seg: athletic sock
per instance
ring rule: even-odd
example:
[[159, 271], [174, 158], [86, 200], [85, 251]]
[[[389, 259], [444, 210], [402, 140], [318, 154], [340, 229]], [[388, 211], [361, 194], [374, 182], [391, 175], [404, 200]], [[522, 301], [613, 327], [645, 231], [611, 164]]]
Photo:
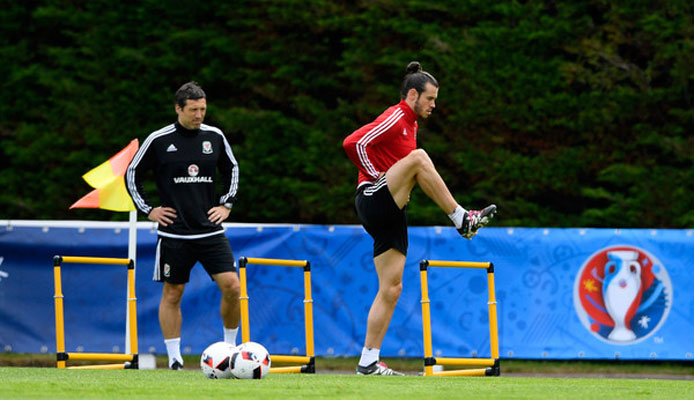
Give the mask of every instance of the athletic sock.
[[234, 345], [232, 346], [236, 346], [236, 339], [238, 330], [238, 326], [237, 328], [224, 328], [224, 342]]
[[448, 214], [448, 216], [452, 221], [457, 229], [460, 229], [462, 227], [463, 221], [466, 211], [466, 210], [459, 205], [458, 205], [454, 211], [452, 213]]
[[363, 367], [366, 367], [375, 362], [379, 360], [380, 353], [380, 349], [375, 348], [371, 348], [363, 347], [362, 354], [360, 360], [358, 364]]
[[167, 339], [164, 340], [166, 345], [169, 364], [170, 368], [177, 359], [181, 365], [183, 365], [183, 361], [182, 357], [180, 353], [180, 337], [177, 338]]

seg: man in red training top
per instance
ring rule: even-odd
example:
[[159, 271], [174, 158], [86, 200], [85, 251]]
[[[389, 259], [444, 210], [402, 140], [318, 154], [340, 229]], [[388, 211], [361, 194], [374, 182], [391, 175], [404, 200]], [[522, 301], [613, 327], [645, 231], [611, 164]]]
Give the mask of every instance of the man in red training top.
[[438, 94], [438, 81], [430, 74], [422, 70], [420, 63], [414, 60], [408, 64], [401, 91], [401, 102], [390, 107], [372, 122], [358, 129], [344, 140], [343, 146], [350, 159], [359, 168], [358, 183], [355, 204], [358, 216], [365, 229], [374, 238], [374, 262], [379, 281], [379, 290], [373, 302], [368, 316], [365, 343], [356, 373], [360, 375], [402, 375], [379, 362], [380, 348], [402, 289], [402, 278], [408, 246], [406, 207], [415, 183], [451, 218], [460, 235], [469, 240], [495, 215], [496, 205], [490, 205], [480, 211], [463, 209], [453, 197], [425, 151], [416, 147], [417, 118], [426, 119], [432, 114]]

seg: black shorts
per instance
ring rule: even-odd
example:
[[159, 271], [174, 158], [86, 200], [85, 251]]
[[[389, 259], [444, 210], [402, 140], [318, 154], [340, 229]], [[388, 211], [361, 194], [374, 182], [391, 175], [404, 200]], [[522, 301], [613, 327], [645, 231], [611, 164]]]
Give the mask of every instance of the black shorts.
[[399, 210], [387, 186], [384, 175], [372, 184], [364, 184], [358, 189], [355, 199], [355, 205], [358, 217], [365, 229], [374, 239], [374, 258], [392, 248], [397, 250], [406, 256], [408, 245], [407, 222], [406, 206]]
[[198, 260], [210, 276], [223, 272], [236, 272], [236, 265], [229, 241], [225, 234], [221, 233], [212, 236], [196, 239], [179, 239], [160, 236], [157, 243], [153, 281], [166, 282], [173, 284], [183, 284], [189, 282], [190, 272]]

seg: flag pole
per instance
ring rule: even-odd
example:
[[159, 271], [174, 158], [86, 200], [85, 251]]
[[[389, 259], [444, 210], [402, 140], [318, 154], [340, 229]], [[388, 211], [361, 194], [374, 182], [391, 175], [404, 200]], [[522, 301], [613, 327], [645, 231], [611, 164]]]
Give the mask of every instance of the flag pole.
[[[136, 268], [137, 264], [136, 260], [137, 238], [137, 210], [131, 210], [129, 213], [129, 230], [128, 253], [128, 258], [132, 260], [135, 269], [133, 272], [136, 277]], [[130, 311], [129, 302], [126, 302], [126, 316], [125, 339], [125, 348], [128, 353], [132, 354], [130, 339]], [[127, 299], [129, 294], [125, 294]], [[133, 280], [133, 285], [135, 284], [135, 280]]]

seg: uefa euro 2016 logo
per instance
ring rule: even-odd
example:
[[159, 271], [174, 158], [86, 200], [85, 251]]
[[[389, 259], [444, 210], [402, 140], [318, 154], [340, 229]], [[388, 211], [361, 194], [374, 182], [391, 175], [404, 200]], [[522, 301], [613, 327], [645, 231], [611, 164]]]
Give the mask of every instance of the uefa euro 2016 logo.
[[642, 249], [626, 245], [620, 245], [601, 249], [588, 258], [579, 271], [574, 286], [574, 306], [584, 327], [598, 338], [613, 344], [633, 344], [645, 339], [657, 331], [667, 318], [672, 302], [672, 285], [666, 269], [654, 256]]

